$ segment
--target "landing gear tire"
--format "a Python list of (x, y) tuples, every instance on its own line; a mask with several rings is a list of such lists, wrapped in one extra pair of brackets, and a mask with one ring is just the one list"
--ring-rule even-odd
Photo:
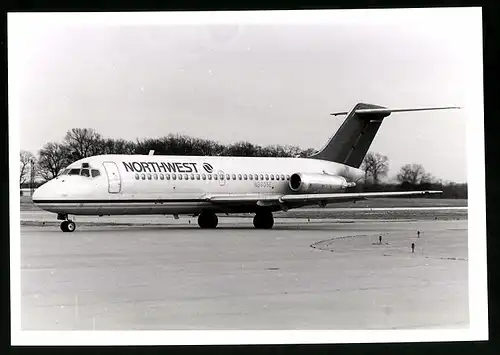
[(254, 227), (258, 229), (270, 229), (273, 227), (274, 223), (274, 219), (271, 211), (262, 211), (261, 212), (257, 212), (253, 220)]
[(211, 229), (216, 228), (218, 224), (218, 218), (215, 214), (215, 213), (208, 212), (204, 212), (199, 215), (198, 219), (198, 223), (201, 228), (206, 229), (210, 228)]
[(64, 232), (73, 232), (76, 228), (76, 224), (72, 221), (68, 220), (61, 222), (60, 229)]

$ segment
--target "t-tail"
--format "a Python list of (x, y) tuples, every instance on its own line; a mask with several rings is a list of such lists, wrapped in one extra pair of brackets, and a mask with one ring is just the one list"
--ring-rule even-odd
[(332, 115), (347, 115), (347, 117), (341, 126), (335, 134), (328, 142), (323, 149), (308, 158), (325, 160), (344, 164), (355, 168), (359, 168), (374, 139), (385, 117), (395, 112), (423, 111), (449, 109), (459, 109), (459, 107), (441, 107), (421, 108), (399, 109), (391, 109), (384, 107), (371, 104), (361, 103), (357, 103), (350, 112), (340, 112), (330, 114)]

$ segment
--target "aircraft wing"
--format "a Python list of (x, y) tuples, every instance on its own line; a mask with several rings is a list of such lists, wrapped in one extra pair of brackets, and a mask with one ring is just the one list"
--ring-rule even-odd
[(330, 202), (350, 200), (360, 200), (368, 198), (373, 198), (392, 197), (399, 196), (416, 195), (420, 195), (435, 194), (442, 193), (442, 191), (406, 191), (404, 192), (379, 192), (357, 193), (342, 193), (320, 194), (298, 194), (284, 195), (280, 198), (280, 202), (317, 202), (319, 201)]
[(318, 194), (272, 194), (268, 195), (260, 194), (220, 194), (205, 196), (206, 200), (215, 203), (250, 203), (254, 202), (260, 205), (285, 204), (289, 203), (294, 204), (302, 204), (329, 203), (362, 200), (368, 198), (376, 198), (402, 196), (439, 194), (443, 191), (405, 191), (403, 192), (379, 192), (357, 193), (340, 193)]

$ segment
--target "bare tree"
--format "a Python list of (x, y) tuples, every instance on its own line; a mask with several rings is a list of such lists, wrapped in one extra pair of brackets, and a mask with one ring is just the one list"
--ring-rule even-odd
[(19, 181), (20, 185), (24, 184), (28, 179), (30, 175), (31, 171), (31, 162), (34, 158), (35, 159), (32, 153), (28, 151), (22, 150), (20, 152), (20, 176)]
[(194, 138), (192, 142), (192, 155), (203, 156), (219, 155), (224, 151), (224, 146), (214, 141), (205, 139)]
[(57, 176), (62, 170), (65, 167), (71, 162), (70, 155), (70, 148), (64, 144), (49, 142), (39, 151), (39, 156), (38, 165), (40, 174), (45, 180), (49, 180)]
[(122, 139), (113, 139), (110, 138), (106, 139), (100, 139), (98, 143), (100, 149), (94, 149), (94, 154), (135, 154), (136, 146), (134, 142), (126, 141)]
[(307, 148), (309, 149), (302, 150), (299, 154), (299, 155), (301, 158), (305, 158), (310, 156), (316, 153), (317, 152), (316, 149), (312, 148)]
[(226, 147), (226, 149), (223, 155), (230, 156), (255, 156), (255, 153), (257, 149), (256, 146), (248, 142), (244, 141), (240, 141), (232, 144)]
[(89, 128), (74, 128), (66, 133), (65, 139), (65, 143), (71, 150), (71, 152), (76, 160), (91, 156), (98, 154), (101, 147), (101, 141), (102, 143), (101, 135), (93, 129)]
[(419, 184), (423, 182), (430, 182), (431, 176), (430, 174), (425, 174), (425, 170), (421, 164), (407, 164), (401, 167), (400, 171), (397, 175), (397, 180), (401, 183), (408, 183), (414, 185)]
[(420, 183), (425, 184), (423, 183), (430, 184), (436, 182), (437, 182), (437, 180), (432, 174), (428, 173), (424, 173), (421, 178)]
[(387, 175), (389, 168), (388, 161), (388, 157), (378, 153), (368, 152), (365, 157), (362, 164), (362, 168), (365, 172), (365, 183), (368, 179), (370, 176), (374, 185), (379, 184), (380, 178)]

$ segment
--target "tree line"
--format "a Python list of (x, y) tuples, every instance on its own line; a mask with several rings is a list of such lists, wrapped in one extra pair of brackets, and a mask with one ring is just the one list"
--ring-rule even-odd
[(425, 171), (424, 167), (420, 164), (406, 164), (401, 167), (395, 178), (395, 182), (391, 183), (380, 183), (381, 179), (387, 176), (389, 169), (389, 160), (387, 156), (372, 152), (368, 152), (363, 161), (361, 168), (365, 173), (363, 180), (356, 183), (358, 184), (352, 189), (359, 192), (371, 192), (384, 191), (388, 192), (405, 191), (434, 190), (443, 191), (443, 193), (438, 195), (431, 195), (428, 197), (437, 198), (444, 198), (467, 199), (467, 183), (456, 183), (449, 181), (444, 181)]
[(40, 149), (36, 158), (32, 153), (25, 151), (20, 152), (21, 167), (20, 172), (20, 184), (26, 183), (29, 178), (29, 172), (30, 160), (35, 162), (36, 175), (45, 181), (53, 179), (67, 166), (73, 162), (86, 157), (104, 154), (124, 154), (131, 155), (136, 154), (141, 155), (148, 154), (150, 150), (154, 150), (155, 154), (162, 155), (222, 156), (288, 157), (305, 157), (315, 153), (314, 149), (304, 149), (291, 145), (276, 145), (262, 146), (242, 141), (227, 145), (211, 140), (192, 137), (184, 135), (170, 135), (159, 138), (149, 138), (130, 141), (122, 139), (104, 138), (93, 129), (85, 128), (74, 128), (67, 132), (62, 142), (48, 142)]
[[(52, 179), (60, 174), (64, 168), (73, 162), (86, 157), (103, 154), (125, 154), (129, 155), (138, 154), (142, 155), (147, 154), (153, 149), (157, 155), (228, 156), (281, 157), (306, 157), (315, 153), (315, 149), (311, 148), (305, 149), (292, 145), (274, 145), (262, 146), (243, 141), (225, 145), (215, 141), (187, 136), (170, 134), (164, 137), (140, 139), (132, 141), (122, 139), (104, 138), (92, 128), (74, 128), (68, 131), (61, 142), (48, 142), (39, 151), (36, 157), (30, 152), (20, 151), (20, 185), (25, 188), (30, 186), (32, 171), (40, 180), (36, 185)], [(365, 172), (364, 177), (356, 182), (355, 191), (396, 191), (407, 190), (436, 189), (445, 192), (439, 197), (448, 198), (467, 198), (467, 185), (441, 181), (426, 172), (421, 164), (407, 164), (402, 167), (396, 176), (396, 183), (383, 183), (382, 179), (386, 177), (389, 171), (389, 159), (385, 156), (378, 153), (369, 152), (366, 156), (361, 167)]]

